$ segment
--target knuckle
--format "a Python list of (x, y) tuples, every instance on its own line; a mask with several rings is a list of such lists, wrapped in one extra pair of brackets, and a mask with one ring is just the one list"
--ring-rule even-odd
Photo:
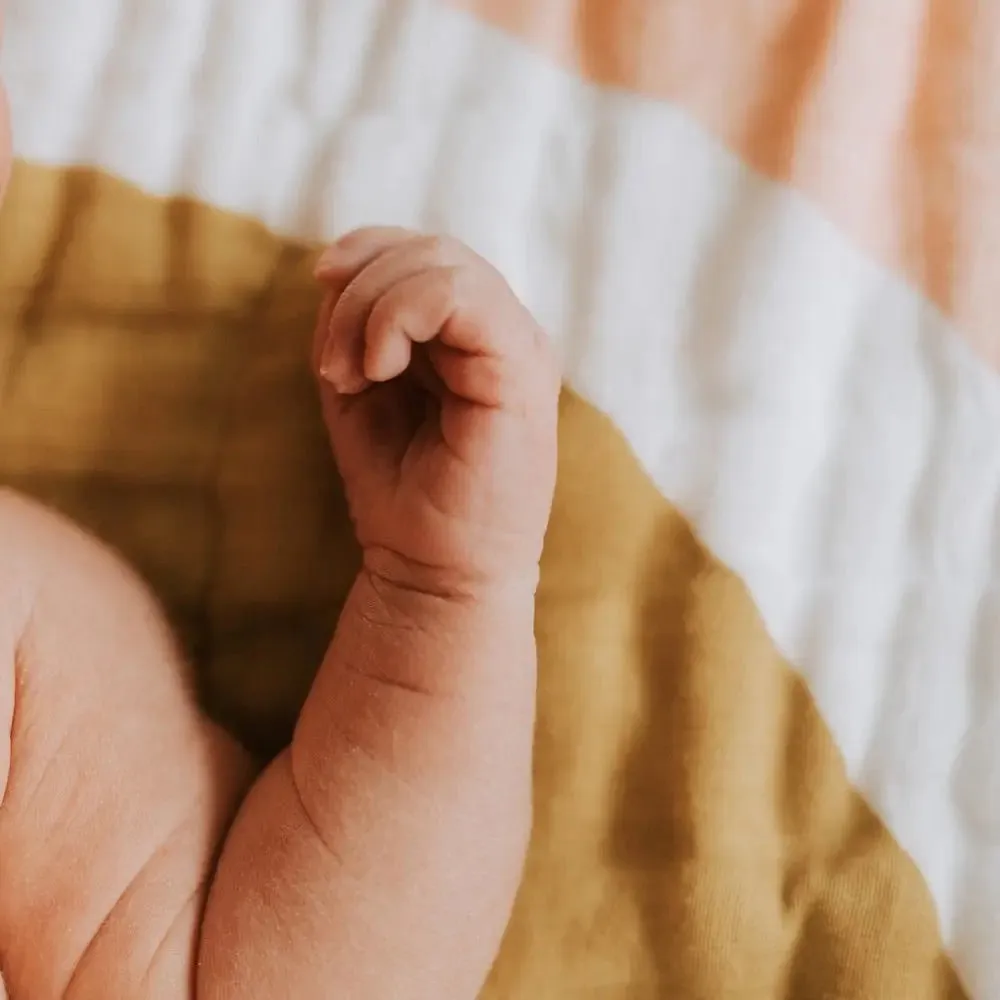
[(370, 247), (377, 247), (382, 244), (386, 246), (411, 238), (413, 234), (409, 231), (401, 227), (377, 226), (362, 226), (350, 230), (343, 234), (335, 241), (334, 246), (345, 252), (364, 250)]
[(447, 258), (449, 250), (448, 237), (441, 234), (426, 234), (419, 238), (419, 249), (430, 258), (437, 261), (443, 261)]
[(468, 252), (467, 247), (459, 240), (447, 234), (437, 233), (423, 235), (420, 240), (421, 250), (432, 262), (442, 265), (456, 264), (462, 261)]
[(463, 283), (463, 269), (456, 265), (449, 265), (438, 268), (435, 272), (434, 279), (439, 288), (442, 295), (450, 303), (456, 303), (459, 298)]
[(349, 231), (343, 234), (336, 240), (334, 245), (342, 250), (350, 250), (366, 244), (372, 241), (375, 235), (372, 227), (360, 227)]

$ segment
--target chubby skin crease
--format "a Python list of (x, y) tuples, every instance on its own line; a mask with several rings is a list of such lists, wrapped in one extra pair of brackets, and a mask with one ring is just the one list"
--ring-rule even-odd
[[(540, 550), (553, 492), (558, 375), (545, 338), (496, 272), (462, 245), (394, 229), (351, 233), (324, 254), (316, 275), (326, 291), (314, 351), (324, 412), (365, 559), (289, 747), (257, 777), (244, 751), (198, 712), (179, 656), (154, 601), (116, 559), (63, 520), (9, 493), (0, 496), (0, 722), (11, 734), (0, 748), (0, 992), (14, 1000), (136, 998), (470, 998), (477, 995), (498, 947), (519, 881), (530, 823), (530, 769), (535, 687), (533, 602)], [(0, 136), (0, 177), (6, 172), (7, 144)]]

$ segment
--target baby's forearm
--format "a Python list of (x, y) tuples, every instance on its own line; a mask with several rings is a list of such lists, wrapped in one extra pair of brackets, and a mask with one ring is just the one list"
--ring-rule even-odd
[[(355, 585), (291, 745), (252, 792), (226, 846), (209, 904), (202, 949), (202, 997), (325, 996), (474, 999), (503, 934), (519, 878), (530, 825), (531, 763), (535, 691), (534, 598), (532, 582), (486, 591), (473, 598), (433, 596), (363, 572)], [(228, 967), (233, 944), (251, 932), (273, 944), (249, 966), (245, 951), (239, 969)], [(272, 978), (275, 952), (284, 956), (280, 981)], [(288, 983), (288, 968), (301, 970), (302, 982)], [(304, 942), (327, 941), (321, 952)]]

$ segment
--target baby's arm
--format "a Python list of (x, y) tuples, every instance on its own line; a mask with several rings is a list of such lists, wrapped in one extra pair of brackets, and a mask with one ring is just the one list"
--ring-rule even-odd
[(498, 947), (520, 875), (530, 822), (530, 770), (534, 692), (533, 594), (530, 587), (463, 598), (429, 594), (364, 572), (357, 580), (290, 749), (277, 760), (252, 791), (227, 842), (209, 903), (203, 937), (202, 994), (205, 999), (262, 997), (451, 998), (476, 997)]
[(365, 560), (290, 746), (253, 789), (226, 845), (209, 901), (202, 949), (204, 999), (343, 996), (358, 1000), (471, 1000), (479, 993), (509, 918), (529, 835), (535, 685), (534, 592), (554, 481), (558, 376), (544, 336), (496, 272), (464, 246), (392, 230), (353, 233), (327, 253), (320, 275), (331, 290), (318, 329), (316, 358), (326, 418)]

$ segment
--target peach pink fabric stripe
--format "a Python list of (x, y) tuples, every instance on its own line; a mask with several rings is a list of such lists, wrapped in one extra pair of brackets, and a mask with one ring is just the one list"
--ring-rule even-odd
[(961, 328), (983, 358), (1000, 369), (1000, 37), (1000, 3), (975, 0), (537, 0), (452, 0), (455, 4), (512, 33), (596, 83), (618, 87), (681, 105), (756, 170), (803, 192), (862, 249), (903, 274)]

